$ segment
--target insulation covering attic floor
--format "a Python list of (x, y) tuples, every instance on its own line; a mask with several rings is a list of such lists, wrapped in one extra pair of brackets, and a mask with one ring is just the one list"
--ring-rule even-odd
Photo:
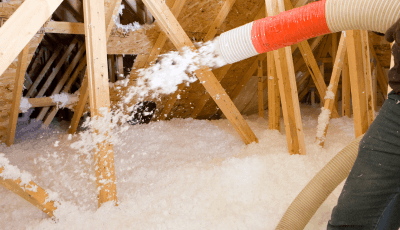
[[(65, 201), (56, 211), (57, 220), (50, 219), (38, 209), (5, 188), (0, 187), (0, 229), (211, 229), (264, 229), (273, 230), (283, 214), (294, 198), (308, 182), (328, 161), (354, 138), (353, 120), (346, 117), (331, 120), (325, 148), (321, 149), (314, 144), (318, 116), (321, 109), (302, 104), (302, 118), (304, 126), (307, 156), (289, 155), (284, 130), (280, 132), (268, 130), (268, 118), (262, 119), (255, 115), (247, 116), (246, 120), (259, 138), (259, 144), (244, 145), (240, 138), (227, 120), (210, 121), (187, 119), (174, 119), (133, 126), (120, 137), (122, 143), (114, 147), (119, 207), (114, 207), (107, 204), (97, 210), (95, 175), (92, 162), (92, 155), (80, 153), (72, 149), (70, 145), (78, 144), (78, 135), (70, 136), (65, 134), (69, 124), (53, 122), (49, 128), (42, 127), (40, 123), (30, 122), (25, 118), (20, 118), (15, 144), (11, 148), (0, 144), (0, 152), (5, 154), (12, 164), (31, 173), (34, 177), (34, 181), (44, 188), (57, 192), (60, 198)], [(343, 182), (330, 196), (313, 217), (306, 229), (326, 229), (326, 225), (341, 189)]]

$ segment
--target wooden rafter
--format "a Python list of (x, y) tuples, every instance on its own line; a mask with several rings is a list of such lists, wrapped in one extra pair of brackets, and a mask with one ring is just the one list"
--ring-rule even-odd
[(34, 82), (29, 89), (26, 95), (27, 98), (32, 97), (37, 87), (41, 81), (44, 77), (47, 72), (50, 68), (53, 63), (60, 53), (62, 49), (62, 46), (59, 46), (55, 51), (47, 62)]
[(371, 68), (370, 62), (371, 58), (370, 59), (369, 40), (368, 31), (364, 30), (361, 30), (361, 35), (362, 51), (364, 72), (365, 84), (365, 93), (367, 106), (368, 122), (368, 126), (370, 126), (374, 120), (375, 118), (375, 108), (373, 92)]
[(78, 41), (77, 39), (74, 39), (69, 46), (57, 64), (53, 69), (51, 73), (46, 80), (44, 84), (36, 96), (36, 97), (40, 97), (44, 96), (44, 95), (54, 79), (58, 73), (61, 69), (61, 67), (62, 67), (76, 45), (77, 45)]
[(377, 63), (376, 65), (377, 73), (377, 78), (379, 85), (381, 91), (382, 91), (386, 99), (386, 95), (391, 91), (388, 91), (388, 82), (383, 71), (383, 68), (379, 60), (375, 50), (371, 41), (369, 43), (369, 49), (372, 55), (372, 57), (374, 57)]
[[(195, 73), (197, 77), (210, 94), (241, 137), (246, 144), (258, 141), (256, 137), (248, 125), (235, 106), (211, 71), (208, 67), (200, 67)], [(184, 31), (168, 7), (162, 0), (144, 0), (144, 3), (156, 19), (159, 25), (169, 37), (177, 49), (180, 50), (187, 46), (194, 51), (195, 49), (194, 45)]]
[[(0, 184), (11, 191), (15, 193), (35, 206), (47, 214), (52, 217), (53, 213), (56, 209), (54, 205), (54, 201), (50, 201), (46, 202), (49, 197), (45, 190), (32, 181), (31, 181), (26, 185), (21, 185), (21, 179), (14, 180), (10, 179), (4, 179), (0, 177)], [(0, 167), (0, 173), (2, 173), (4, 169), (3, 167)]]
[[(107, 115), (103, 112), (110, 112), (110, 102), (108, 81), (107, 58), (107, 33), (105, 25), (106, 21), (105, 17), (104, 0), (83, 0), (85, 31), (87, 66), (87, 76), (89, 88), (90, 109), (93, 120), (103, 118)], [(98, 150), (95, 151), (96, 172), (98, 191), (98, 202), (99, 208), (104, 202), (112, 201), (116, 203), (117, 199), (117, 194), (115, 180), (115, 174), (113, 150), (112, 144), (107, 140), (97, 144)], [(106, 120), (110, 123), (108, 128), (102, 127), (103, 131), (99, 131), (99, 127), (95, 126), (93, 128), (96, 133), (100, 132), (104, 135), (109, 135), (111, 127), (111, 120)], [(102, 125), (108, 125), (103, 123)]]
[[(330, 82), (331, 90), (335, 95), (337, 94), (338, 86), (339, 81), (343, 66), (344, 61), (346, 58), (347, 52), (346, 54), (347, 50), (346, 38), (344, 34), (342, 34), (336, 56), (332, 74)], [(329, 110), (331, 113), (334, 108), (335, 103), (335, 99), (326, 99), (324, 103), (324, 109)], [(317, 143), (321, 146), (323, 146), (325, 142), (326, 135), (328, 128), (329, 123), (328, 125), (327, 123), (323, 134), (323, 135), (319, 137), (317, 137)]]
[[(68, 132), (71, 134), (75, 133), (77, 129), (79, 122), (80, 118), (82, 117), (87, 100), (89, 96), (88, 81), (87, 73), (86, 71), (80, 90), (80, 94), (78, 104), (75, 106), (74, 111), (75, 111), (73, 117), (71, 121), (71, 124)], [(110, 5), (107, 9), (106, 22), (106, 33), (107, 39), (109, 38), (114, 24), (113, 16), (116, 15), (121, 4), (121, 0), (113, 0)]]
[[(85, 51), (85, 47), (83, 44), (79, 49), (75, 56), (72, 60), (66, 71), (64, 73), (60, 80), (57, 84), (55, 88), (53, 90), (51, 94), (52, 95), (60, 93), (64, 85), (70, 77), (71, 74), (74, 69), (78, 63), (81, 59)], [(51, 107), (44, 107), (40, 112), (37, 118), (37, 120), (43, 120), (43, 119), (50, 108)], [(49, 116), (48, 116), (44, 122), (48, 126), (54, 117), (50, 116)]]
[[(200, 99), (195, 102), (195, 104), (196, 106), (191, 114), (192, 119), (193, 118), (196, 118), (201, 112), (207, 103), (211, 100), (211, 96), (207, 93), (205, 93)], [(220, 82), (222, 81), (228, 72), (229, 70), (233, 65), (232, 64), (228, 64), (224, 66), (215, 71), (214, 70), (215, 75), (219, 81)], [(256, 15), (254, 19), (255, 20), (263, 18), (266, 15), (265, 10), (262, 9), (265, 8), (265, 4), (264, 4)]]
[(269, 52), (267, 58), (267, 63), (268, 73), (267, 77), (268, 85), (268, 101), (269, 123), (269, 129), (276, 130), (280, 130), (280, 119), (281, 115), (280, 108), (280, 101), (279, 86), (276, 67), (275, 63), (274, 54), (273, 52)]
[[(224, 21), (236, 1), (237, 0), (227, 0), (222, 7), (217, 16), (213, 22), (210, 26), (210, 28), (207, 33), (203, 40), (205, 42), (209, 41), (213, 39), (217, 33), (218, 30)], [(185, 84), (182, 84), (178, 86), (178, 90), (172, 95), (165, 105), (159, 116), (158, 116), (160, 120), (162, 120), (166, 119), (174, 106), (176, 101), (178, 97), (178, 95), (183, 94), (183, 91), (185, 87)], [(182, 98), (186, 98), (186, 97), (185, 93)]]
[(10, 114), (9, 118), (9, 122), (7, 132), (7, 136), (6, 143), (9, 147), (13, 144), (14, 140), (16, 127), (18, 118), (19, 108), (21, 98), (23, 89), (23, 85), (25, 76), (25, 74), (28, 64), (28, 56), (30, 45), (29, 43), (22, 51), (19, 56), (18, 58), (18, 62), (15, 80), (13, 92), (13, 97)]
[(365, 92), (365, 83), (363, 59), (362, 52), (359, 51), (362, 50), (361, 35), (361, 31), (357, 30), (353, 30), (349, 31), (346, 31), (347, 42), (348, 46), (348, 58), (350, 73), (350, 80), (353, 105), (354, 123), (355, 129), (355, 133), (356, 137), (360, 136), (366, 132), (368, 128), (368, 123), (367, 104), (365, 94), (362, 92)]
[(258, 113), (259, 117), (264, 117), (264, 102), (263, 89), (264, 91), (263, 82), (264, 81), (263, 70), (262, 61), (259, 61), (258, 64), (258, 88)]
[[(1, 43), (0, 48), (0, 69), (0, 75), (2, 75), (7, 68), (15, 59), (25, 46), (26, 46), (36, 33), (48, 19), (62, 2), (64, 0), (25, 0), (21, 5), (0, 29), (0, 41), (7, 41)], [(33, 14), (35, 17), (31, 18)], [(18, 27), (18, 30), (14, 29)]]
[[(279, 86), (283, 112), (289, 153), (294, 154), (306, 154), (303, 130), (301, 119), (300, 109), (293, 63), (291, 47), (286, 47), (274, 51), (275, 62), (279, 81)], [(266, 0), (267, 11), (270, 16), (276, 15), (285, 10), (285, 8), (283, 0), (276, 0), (268, 1)]]

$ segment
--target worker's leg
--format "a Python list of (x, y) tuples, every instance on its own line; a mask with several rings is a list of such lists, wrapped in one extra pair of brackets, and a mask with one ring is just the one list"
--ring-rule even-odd
[(375, 229), (377, 230), (390, 229), (398, 230), (400, 226), (400, 122), (400, 95), (390, 94), (379, 114), (361, 141), (358, 156), (347, 180), (339, 198), (337, 206), (333, 209), (331, 219), (328, 224), (328, 230), (335, 229)]

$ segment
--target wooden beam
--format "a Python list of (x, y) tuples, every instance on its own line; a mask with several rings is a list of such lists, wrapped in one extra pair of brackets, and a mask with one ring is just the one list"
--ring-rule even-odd
[[(319, 69), (315, 58), (311, 48), (308, 42), (309, 41), (303, 41), (297, 44), (301, 53), (303, 57), (305, 63), (309, 71), (318, 91), (320, 96), (320, 100), (324, 102), (325, 93), (327, 89), (324, 78)], [(290, 1), (286, 4), (290, 5), (288, 10), (294, 9)], [(336, 110), (332, 112), (335, 114), (335, 117), (339, 117), (337, 112), (337, 108)]]
[(344, 62), (342, 73), (342, 116), (348, 116), (350, 119), (351, 115), (351, 98), (350, 81), (350, 77), (348, 61), (348, 57), (346, 55)]
[(22, 94), (25, 75), (28, 64), (27, 62), (30, 45), (29, 43), (22, 51), (19, 55), (15, 80), (13, 92), (13, 96), (12, 100), (11, 109), (9, 117), (9, 122), (7, 132), (6, 142), (7, 146), (11, 146), (12, 145), (14, 141), (15, 133), (18, 117), (20, 102)]
[[(79, 100), (77, 106), (75, 106), (74, 111), (75, 111), (73, 117), (71, 121), (71, 124), (68, 132), (71, 134), (75, 133), (79, 124), (79, 121), (83, 114), (84, 109), (88, 98), (89, 96), (87, 70), (86, 72), (80, 89), (80, 93)], [(117, 14), (118, 11), (121, 4), (121, 0), (112, 0), (111, 4), (110, 5), (107, 9), (106, 22), (106, 33), (107, 39), (109, 38), (114, 24), (113, 16)]]
[[(346, 35), (342, 34), (336, 56), (332, 74), (329, 87), (331, 92), (336, 95), (338, 89), (338, 85), (344, 62), (346, 58), (347, 50)], [(331, 98), (326, 99), (324, 105), (324, 110), (329, 110), (329, 120), (331, 116), (331, 114), (332, 110), (333, 111), (335, 104), (335, 96), (333, 99)], [(324, 132), (320, 134), (322, 135), (317, 135), (316, 140), (317, 144), (318, 144), (323, 147), (325, 142), (327, 132), (329, 124), (328, 122), (324, 128)]]
[(108, 70), (109, 72), (110, 82), (114, 83), (115, 81), (116, 83), (115, 67), (115, 60), (114, 55), (108, 55)]
[[(202, 40), (205, 42), (212, 40), (215, 36), (218, 30), (224, 21), (236, 1), (237, 0), (227, 0), (222, 7), (222, 8), (219, 12), (219, 13), (211, 25), (204, 39)], [(185, 84), (181, 84), (176, 91), (167, 102), (160, 114), (159, 117), (160, 120), (165, 120), (172, 109), (173, 108), (178, 97), (178, 95), (183, 94), (182, 92), (185, 87)], [(182, 98), (186, 98), (185, 94)]]
[(8, 67), (29, 42), (36, 33), (54, 12), (63, 0), (25, 0), (21, 5), (0, 29), (0, 61), (0, 74), (1, 76)]
[[(49, 198), (49, 196), (45, 190), (32, 181), (25, 185), (21, 185), (21, 179), (11, 180), (13, 179), (5, 179), (0, 176), (0, 184), (6, 188), (13, 192), (38, 208), (51, 217), (54, 217), (53, 212), (57, 209), (54, 205), (54, 201), (50, 201), (46, 202)], [(0, 174), (3, 172), (4, 168), (0, 166)]]
[(43, 28), (46, 33), (50, 33), (69, 34), (77, 34), (84, 35), (84, 23), (68, 22), (50, 21), (46, 23)]
[(71, 43), (55, 67), (54, 67), (52, 72), (46, 80), (44, 84), (36, 96), (37, 97), (42, 97), (46, 92), (49, 87), (56, 76), (61, 69), (67, 59), (78, 42), (79, 41), (75, 38)]
[(350, 73), (350, 80), (353, 105), (354, 123), (355, 129), (355, 133), (356, 137), (360, 136), (366, 132), (368, 128), (368, 122), (367, 105), (365, 93), (365, 82), (363, 62), (362, 52), (359, 52), (362, 50), (361, 35), (361, 31), (357, 30), (346, 31), (348, 47), (348, 57)]
[(269, 124), (269, 129), (274, 130), (280, 130), (280, 121), (281, 113), (280, 100), (279, 85), (276, 67), (275, 62), (274, 53), (270, 51), (267, 55), (267, 63), (268, 73), (267, 77), (268, 83), (268, 102)]
[[(377, 63), (376, 69), (377, 67), (377, 78), (380, 88), (384, 95), (386, 95), (391, 91), (388, 92), (388, 82), (383, 71), (383, 68), (379, 61), (378, 57), (372, 43), (372, 41), (370, 41), (369, 44), (369, 48), (372, 55), (375, 59)], [(384, 97), (387, 98), (386, 96)]]
[(368, 122), (368, 127), (371, 125), (375, 118), (375, 107), (373, 93), (371, 70), (370, 60), (371, 60), (370, 56), (369, 43), (368, 31), (364, 30), (361, 30), (362, 55), (363, 59), (364, 74), (365, 82), (365, 93), (367, 106)]
[(61, 5), (69, 12), (70, 12), (73, 17), (79, 22), (83, 22), (83, 18), (81, 14), (72, 6), (68, 0), (64, 1), (63, 2)]
[(48, 70), (51, 66), (55, 60), (58, 56), (62, 49), (62, 46), (58, 46), (57, 48), (45, 65), (36, 79), (29, 89), (26, 95), (27, 98), (32, 97), (37, 87), (41, 81), (44, 77)]
[[(211, 98), (211, 97), (206, 91), (201, 98), (195, 103), (196, 106), (194, 110), (191, 114), (192, 119), (193, 118), (196, 118), (200, 113), (203, 109), (206, 104)], [(220, 83), (221, 81), (227, 73), (232, 66), (231, 64), (228, 64), (218, 69), (213, 71), (215, 76)]]
[[(284, 117), (286, 134), (289, 152), (292, 154), (306, 154), (303, 130), (301, 119), (300, 109), (298, 96), (291, 48), (290, 47), (286, 47), (274, 51), (275, 62), (279, 81), (280, 94), (282, 103), (282, 108)], [(269, 16), (273, 16), (285, 11), (283, 0), (271, 0), (273, 1), (266, 0), (267, 11)]]
[[(195, 102), (196, 107), (195, 108), (191, 115), (192, 118), (196, 118), (201, 112), (206, 104), (210, 101), (211, 98), (209, 94), (207, 93), (205, 93), (199, 100)], [(215, 75), (219, 81), (220, 83), (222, 80), (228, 72), (229, 70), (233, 65), (232, 64), (228, 64), (221, 68), (224, 68), (223, 71), (219, 72), (219, 75), (217, 72)], [(254, 19), (255, 20), (261, 19), (261, 18), (265, 17), (266, 13), (264, 9), (265, 8), (265, 4), (262, 6)]]
[[(84, 54), (85, 50), (85, 46), (83, 44), (79, 49), (75, 56), (61, 78), (61, 79), (53, 90), (51, 94), (51, 95), (58, 94), (60, 93), (63, 87), (71, 75), (76, 66), (77, 65)], [(40, 112), (37, 118), (35, 119), (39, 120), (43, 120), (43, 119), (50, 108), (51, 107), (44, 107)], [(54, 116), (50, 115), (52, 116), (47, 116), (44, 122), (45, 125), (49, 125), (54, 117)]]
[(123, 55), (116, 55), (117, 65), (117, 80), (121, 80), (125, 78), (124, 75), (123, 59)]
[[(226, 93), (221, 85), (208, 67), (200, 67), (195, 73), (197, 77), (209, 93), (231, 123), (246, 144), (249, 144), (253, 142), (258, 142), (258, 140), (227, 94)], [(190, 47), (192, 50), (196, 50), (190, 39), (186, 34), (170, 10), (162, 0), (143, 0), (144, 3), (157, 20), (158, 24), (168, 36), (178, 50), (182, 50), (186, 46)]]
[(260, 117), (264, 118), (264, 109), (263, 88), (263, 79), (264, 81), (262, 61), (259, 61), (258, 66), (258, 113), (259, 117)]
[[(88, 81), (90, 90), (89, 95), (92, 120), (100, 119), (104, 120), (101, 127), (94, 126), (93, 128), (96, 134), (108, 136), (111, 130), (111, 120), (105, 118), (106, 114), (110, 112), (110, 102), (108, 81), (107, 58), (107, 35), (105, 24), (106, 24), (104, 4), (104, 0), (83, 0), (85, 32), (86, 49)], [(96, 164), (96, 172), (98, 191), (98, 202), (99, 208), (104, 202), (113, 201), (116, 205), (117, 195), (115, 180), (115, 171), (114, 164), (113, 147), (110, 141), (106, 140), (97, 144), (97, 149), (94, 156)], [(109, 122), (109, 127), (103, 127)]]

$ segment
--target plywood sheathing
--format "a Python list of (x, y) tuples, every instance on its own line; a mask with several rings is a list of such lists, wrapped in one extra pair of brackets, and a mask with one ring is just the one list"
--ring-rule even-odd
[[(9, 113), (11, 108), (13, 91), (14, 87), (18, 59), (17, 57), (4, 73), (0, 77), (0, 142), (5, 142), (6, 135), (9, 119)], [(8, 19), (23, 2), (15, 0), (7, 3), (0, 3), (0, 26)], [(37, 47), (41, 41), (43, 37), (43, 33), (39, 33), (34, 36), (29, 44), (30, 44), (28, 56), (28, 60), (31, 60), (35, 52)]]

